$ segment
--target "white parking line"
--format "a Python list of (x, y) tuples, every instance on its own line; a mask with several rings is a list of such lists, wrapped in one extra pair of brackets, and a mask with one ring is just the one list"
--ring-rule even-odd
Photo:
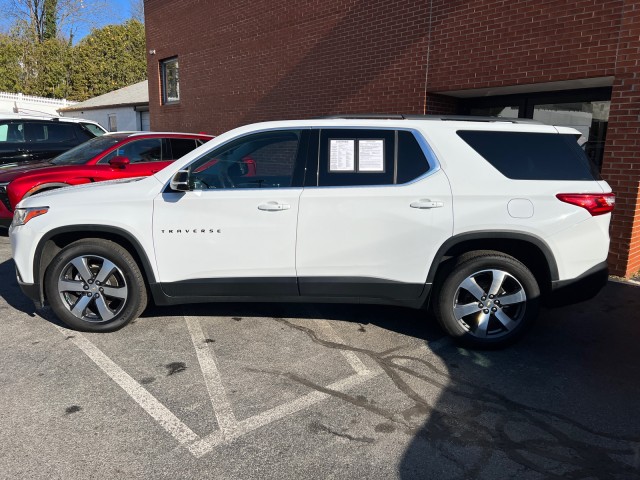
[[(197, 435), (159, 401), (84, 336), (80, 333), (53, 325), (68, 338), (139, 405), (146, 412), (163, 428), (193, 455), (198, 458), (209, 452), (218, 445), (228, 443), (245, 434), (308, 408), (321, 401), (331, 398), (329, 393), (313, 391), (297, 399), (275, 407), (241, 421), (237, 421), (227, 397), (220, 373), (217, 367), (213, 350), (205, 341), (205, 337), (198, 317), (185, 317), (185, 321), (192, 340), (219, 428), (204, 438)], [(368, 369), (355, 352), (342, 350), (341, 353), (356, 373), (324, 387), (330, 390), (344, 392), (382, 373), (382, 369)], [(336, 343), (344, 343), (328, 321), (319, 320), (318, 324), (325, 337)]]
[(238, 424), (229, 401), (219, 372), (215, 361), (213, 352), (205, 341), (205, 337), (200, 324), (197, 318), (185, 316), (185, 320), (192, 339), (203, 376), (211, 401), (212, 406), (220, 429), (225, 437), (231, 437), (234, 431), (238, 428)]
[[(357, 373), (362, 375), (370, 373), (369, 370), (355, 353), (355, 352), (347, 350), (340, 350), (341, 353), (346, 359), (349, 364)], [(344, 343), (335, 330), (327, 320), (318, 320), (317, 323), (321, 328), (321, 330), (327, 339), (335, 343), (343, 344)]]
[(181, 444), (187, 445), (199, 440), (199, 436), (190, 429), (168, 409), (154, 397), (143, 387), (109, 358), (85, 337), (79, 333), (54, 325), (60, 332), (68, 338), (82, 351), (103, 371), (133, 399), (137, 404), (153, 418), (170, 434)]

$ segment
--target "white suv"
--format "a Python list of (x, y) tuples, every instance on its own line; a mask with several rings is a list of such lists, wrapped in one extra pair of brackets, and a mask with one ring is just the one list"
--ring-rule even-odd
[(46, 300), (60, 319), (73, 328), (95, 332), (115, 330), (140, 315), (150, 294), (157, 305), (220, 301), (289, 301), (380, 303), (422, 308), (430, 305), (445, 331), (471, 346), (498, 347), (518, 339), (537, 315), (541, 297), (569, 298), (569, 290), (583, 298), (595, 295), (607, 279), (608, 228), (615, 198), (606, 182), (601, 181), (576, 141), (581, 133), (574, 129), (506, 119), (391, 115), (261, 123), (238, 128), (217, 137), (152, 177), (68, 188), (31, 197), (18, 204), (10, 232), (18, 279), (23, 291), (41, 307)]

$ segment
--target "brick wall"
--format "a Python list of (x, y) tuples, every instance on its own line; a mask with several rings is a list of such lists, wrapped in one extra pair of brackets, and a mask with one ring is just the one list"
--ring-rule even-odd
[(617, 196), (617, 204), (611, 227), (611, 245), (609, 262), (614, 272), (624, 276), (630, 275), (640, 270), (640, 1), (625, 1), (616, 61), (615, 78), (603, 168), (603, 175), (612, 187)]
[(514, 0), (507, 2), (500, 0), (434, 0), (432, 24), (428, 91), (444, 91), (568, 80), (578, 78), (600, 77), (614, 74), (616, 53), (623, 0)]
[[(239, 125), (260, 120), (310, 117), (333, 113), (392, 112), (422, 113), (424, 109), (424, 86), (428, 14), (423, 1), (353, 0), (310, 0), (295, 2), (284, 0), (262, 0), (225, 2), (210, 0), (146, 0), (147, 49), (155, 49), (156, 55), (148, 58), (151, 126), (155, 130), (189, 130), (219, 133)], [(180, 59), (181, 100), (178, 105), (160, 106), (160, 90), (158, 74), (158, 60), (177, 55)]]
[[(457, 101), (439, 92), (581, 79), (609, 76), (615, 77), (603, 173), (617, 194), (618, 202), (612, 223), (611, 268), (615, 274), (627, 276), (640, 269), (640, 215), (638, 211), (640, 176), (640, 0), (411, 0), (302, 0), (296, 3), (283, 0), (145, 0), (147, 47), (157, 52), (148, 58), (151, 124), (153, 130), (205, 131), (216, 134), (245, 123), (270, 119), (303, 118), (335, 113), (456, 113)], [(181, 97), (179, 104), (160, 106), (159, 60), (179, 56)]]

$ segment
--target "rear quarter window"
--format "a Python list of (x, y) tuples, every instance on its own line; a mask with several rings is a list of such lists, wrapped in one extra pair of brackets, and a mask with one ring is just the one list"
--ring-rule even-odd
[(597, 170), (590, 162), (573, 135), (547, 133), (459, 130), (456, 134), (481, 156), (507, 178), (521, 180), (558, 180), (591, 181), (600, 178)]

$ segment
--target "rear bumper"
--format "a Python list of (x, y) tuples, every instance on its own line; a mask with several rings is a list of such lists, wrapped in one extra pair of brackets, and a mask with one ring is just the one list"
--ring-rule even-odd
[(599, 292), (606, 284), (608, 280), (608, 265), (606, 261), (593, 267), (577, 277), (572, 279), (552, 282), (548, 303), (552, 306), (559, 306), (568, 305), (588, 300), (596, 296)]

